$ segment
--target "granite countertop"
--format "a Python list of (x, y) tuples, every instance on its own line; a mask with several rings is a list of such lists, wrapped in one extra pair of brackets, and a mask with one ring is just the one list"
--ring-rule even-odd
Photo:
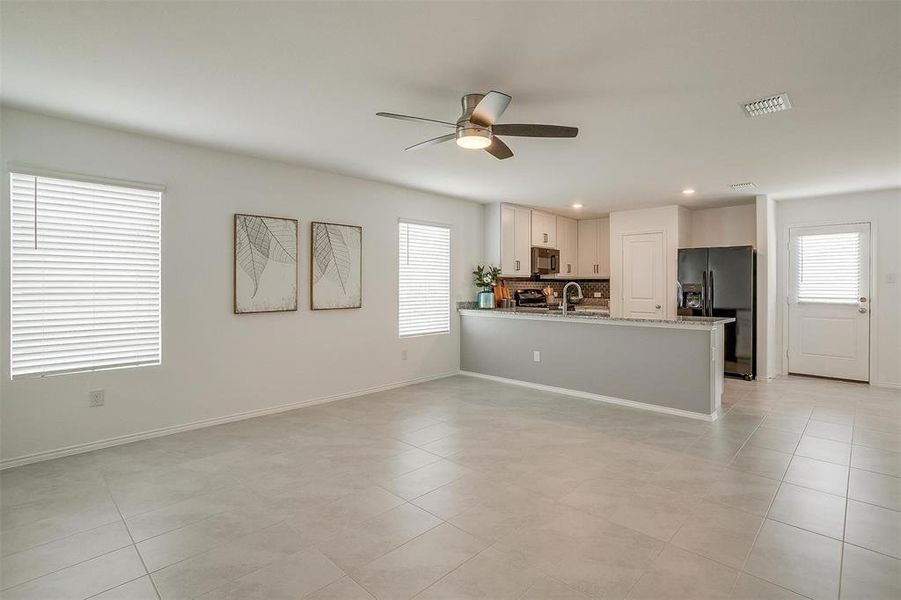
[(531, 320), (583, 321), (589, 323), (689, 329), (702, 329), (709, 330), (726, 323), (734, 322), (735, 318), (679, 316), (674, 319), (646, 319), (615, 317), (609, 316), (609, 312), (599, 308), (592, 309), (578, 308), (568, 312), (565, 318), (559, 310), (550, 310), (543, 308), (518, 307), (506, 309), (481, 309), (460, 307), (459, 311), (460, 315), (502, 318), (533, 319)]

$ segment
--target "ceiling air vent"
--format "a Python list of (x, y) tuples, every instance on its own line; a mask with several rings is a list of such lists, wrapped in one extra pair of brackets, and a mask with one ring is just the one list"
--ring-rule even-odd
[(750, 182), (739, 183), (730, 185), (730, 188), (735, 191), (748, 191), (757, 189), (757, 184)]
[(751, 117), (755, 117), (771, 113), (787, 110), (792, 108), (788, 95), (784, 93), (779, 94), (754, 100), (743, 104), (743, 108), (747, 116)]

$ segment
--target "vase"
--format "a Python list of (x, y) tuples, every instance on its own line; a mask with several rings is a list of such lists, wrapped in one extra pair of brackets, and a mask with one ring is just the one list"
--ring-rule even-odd
[(484, 290), (479, 292), (478, 297), (479, 309), (491, 309), (495, 308), (495, 294), (491, 291)]

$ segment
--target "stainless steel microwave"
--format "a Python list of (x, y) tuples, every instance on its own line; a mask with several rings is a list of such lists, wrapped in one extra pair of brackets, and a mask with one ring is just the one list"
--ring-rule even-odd
[(536, 247), (532, 247), (531, 252), (531, 274), (546, 275), (552, 274), (555, 275), (559, 273), (559, 250), (547, 248)]

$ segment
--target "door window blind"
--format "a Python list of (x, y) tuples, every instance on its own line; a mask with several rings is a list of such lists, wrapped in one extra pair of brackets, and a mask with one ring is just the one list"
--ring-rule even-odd
[(861, 234), (855, 231), (851, 232), (810, 234), (797, 236), (794, 246), (796, 265), (796, 296), (798, 302), (845, 304), (856, 304), (861, 294)]
[(449, 333), (450, 327), (450, 231), (448, 227), (405, 222), (399, 222), (399, 305), (398, 312), (399, 336), (404, 337), (420, 335)]
[(160, 299), (160, 230), (161, 192), (156, 191), (14, 173), (10, 177), (11, 217), (11, 377), (36, 376), (160, 363), (161, 348)]

